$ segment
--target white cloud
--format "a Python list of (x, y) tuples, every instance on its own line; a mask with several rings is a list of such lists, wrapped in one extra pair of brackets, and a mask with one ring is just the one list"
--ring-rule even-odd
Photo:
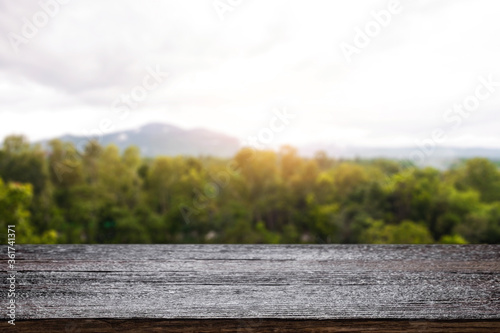
[[(93, 129), (109, 114), (112, 101), (141, 82), (147, 67), (157, 65), (172, 74), (161, 87), (153, 92), (126, 120), (113, 123), (116, 130), (136, 127), (152, 121), (161, 121), (189, 128), (206, 127), (244, 138), (255, 133), (270, 120), (272, 107), (285, 106), (300, 114), (300, 121), (294, 122), (276, 141), (280, 143), (302, 144), (321, 140), (341, 144), (372, 145), (410, 145), (442, 124), (442, 114), (448, 108), (473, 92), (478, 76), (492, 73), (500, 81), (500, 48), (497, 42), (500, 26), (497, 15), (500, 4), (493, 0), (465, 1), (401, 1), (403, 10), (348, 64), (340, 51), (339, 43), (353, 41), (355, 27), (362, 27), (371, 17), (369, 12), (386, 8), (388, 1), (311, 1), (295, 0), (271, 2), (262, 0), (244, 1), (221, 22), (210, 1), (101, 1), (69, 2), (27, 45), (21, 45), (19, 54), (14, 53), (6, 37), (10, 31), (20, 33), (24, 17), (30, 17), (40, 9), (38, 3), (21, 4), (0, 0), (0, 108), (0, 138), (14, 132), (27, 134), (32, 140), (69, 133), (80, 134), (83, 128)], [(450, 138), (449, 145), (496, 146), (500, 137), (492, 122), (500, 105), (500, 91), (487, 100)]]

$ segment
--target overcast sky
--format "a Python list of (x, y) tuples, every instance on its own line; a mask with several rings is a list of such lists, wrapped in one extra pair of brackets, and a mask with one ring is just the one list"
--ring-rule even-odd
[[(151, 1), (66, 1), (57, 8), (47, 6), (53, 17), (45, 15), (40, 4), (50, 0), (32, 1), (0, 0), (0, 138), (12, 133), (23, 133), (33, 140), (58, 136), (66, 133), (81, 134), (98, 128), (105, 118), (106, 132), (128, 129), (159, 121), (187, 128), (203, 127), (235, 136), (243, 140), (248, 136), (259, 134), (272, 121), (274, 108), (285, 108), (296, 116), (282, 132), (276, 133), (273, 144), (291, 143), (297, 145), (323, 141), (344, 145), (389, 146), (409, 146), (431, 137), (434, 130), (440, 127), (447, 135), (445, 145), (464, 146), (500, 147), (500, 134), (498, 116), (500, 109), (500, 86), (481, 87), (481, 77), (500, 83), (500, 4), (499, 0), (439, 1), (402, 1), (386, 26), (376, 23), (371, 13), (390, 10), (389, 1), (241, 0), (221, 0), (215, 8), (213, 0)], [(118, 117), (113, 107), (122, 94), (144, 91), (141, 87), (152, 69), (170, 73), (159, 86), (147, 91), (147, 96), (136, 103), (124, 120)], [(357, 31), (370, 27), (376, 29), (365, 46), (357, 48), (348, 61), (342, 49), (354, 47)], [(448, 109), (465, 101), (472, 102), (471, 113), (446, 113)], [(483, 97), (474, 105), (477, 88)]]

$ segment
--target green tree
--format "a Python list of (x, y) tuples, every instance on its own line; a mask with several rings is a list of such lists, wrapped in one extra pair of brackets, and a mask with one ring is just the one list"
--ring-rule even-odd
[(375, 221), (370, 221), (370, 226), (363, 234), (361, 238), (362, 242), (366, 243), (381, 244), (424, 244), (435, 243), (429, 231), (424, 225), (409, 221), (404, 221), (397, 225), (386, 225), (381, 221)]
[(464, 169), (462, 172), (462, 178), (459, 183), (476, 190), (480, 193), (482, 201), (487, 202), (500, 201), (500, 173), (497, 166), (486, 158), (476, 158), (467, 161)]
[(33, 192), (31, 184), (24, 184), (12, 182), (5, 184), (0, 177), (0, 226), (2, 230), (6, 230), (8, 225), (14, 225), (17, 243), (25, 244), (36, 243), (55, 243), (57, 238), (57, 232), (54, 230), (46, 230), (43, 234), (38, 235), (30, 220), (30, 213), (28, 209), (33, 196)]

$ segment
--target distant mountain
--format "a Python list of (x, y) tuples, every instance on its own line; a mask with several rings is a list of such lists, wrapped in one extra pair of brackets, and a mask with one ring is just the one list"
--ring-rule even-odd
[[(99, 140), (101, 145), (115, 144), (122, 150), (132, 145), (138, 146), (144, 156), (155, 156), (164, 155), (168, 156), (183, 155), (195, 156), (206, 155), (221, 157), (232, 157), (241, 147), (238, 139), (224, 134), (204, 129), (198, 129), (186, 130), (172, 125), (160, 123), (152, 123), (133, 130), (122, 131), (103, 135)], [(395, 148), (377, 147), (341, 146), (331, 143), (320, 142), (298, 147), (299, 154), (305, 157), (311, 157), (320, 150), (324, 151), (331, 157), (351, 159), (356, 157), (365, 158), (411, 159), (413, 153), (419, 149), (418, 147), (403, 147)], [(425, 157), (424, 164), (442, 168), (446, 168), (460, 159), (476, 157), (485, 157), (493, 160), (500, 161), (500, 149), (488, 148), (463, 148), (438, 146), (433, 153)], [(66, 135), (58, 138), (61, 140), (72, 142), (78, 147), (82, 147), (81, 141), (87, 141), (88, 137), (80, 136)], [(41, 143), (47, 145), (47, 141)]]
[(420, 161), (421, 156), (424, 156), (423, 165), (433, 166), (440, 168), (447, 168), (458, 160), (479, 157), (483, 157), (495, 161), (500, 161), (500, 148), (470, 148), (454, 147), (438, 146), (430, 153), (426, 153), (420, 148), (416, 146), (412, 147), (370, 147), (348, 146), (341, 146), (333, 144), (318, 143), (306, 145), (300, 148), (299, 151), (302, 156), (307, 156), (312, 157), (317, 151), (324, 151), (331, 157), (351, 159), (359, 157), (367, 159), (378, 158), (384, 158), (402, 160), (413, 160)]
[[(375, 158), (382, 157), (398, 159), (408, 159), (416, 151), (425, 152), (417, 146), (411, 147), (372, 147), (350, 146), (342, 146), (331, 144), (318, 143), (304, 146), (299, 149), (301, 155), (308, 156), (313, 156), (316, 152), (321, 150), (326, 152), (329, 156), (348, 158), (354, 158), (358, 157), (365, 158)], [(437, 146), (433, 152), (427, 155), (430, 157), (437, 156), (445, 158), (461, 158), (484, 157), (494, 159), (500, 159), (500, 148), (467, 148), (457, 147)]]
[[(224, 157), (229, 157), (234, 155), (240, 147), (239, 140), (233, 137), (204, 129), (197, 129), (187, 130), (171, 125), (159, 123), (152, 123), (133, 130), (121, 131), (104, 135), (99, 139), (99, 143), (104, 146), (114, 144), (122, 150), (132, 145), (138, 146), (144, 156), (153, 156), (166, 155), (170, 156), (181, 155), (199, 156), (200, 155), (210, 155)], [(72, 142), (79, 147), (82, 140), (88, 140), (89, 138), (82, 136), (66, 135), (58, 138), (61, 140)], [(48, 140), (41, 143), (46, 144)]]

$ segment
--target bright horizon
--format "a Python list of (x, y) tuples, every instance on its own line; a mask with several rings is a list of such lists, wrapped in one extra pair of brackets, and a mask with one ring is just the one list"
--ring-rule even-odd
[[(500, 3), (493, 1), (422, 1), (417, 4), (405, 1), (392, 5), (387, 1), (366, 1), (353, 3), (336, 1), (241, 1), (238, 6), (214, 8), (213, 1), (153, 1), (145, 3), (116, 1), (60, 4), (57, 11), (49, 6), (45, 11), (37, 1), (20, 4), (0, 0), (0, 138), (13, 134), (23, 134), (33, 141), (69, 134), (81, 135), (100, 128), (106, 133), (136, 128), (151, 122), (161, 122), (187, 129), (204, 128), (233, 136), (243, 141), (269, 127), (274, 115), (273, 110), (285, 108), (296, 117), (273, 135), (272, 145), (291, 144), (299, 146), (319, 142), (341, 145), (390, 147), (413, 146), (434, 136), (436, 131), (447, 137), (442, 146), (500, 148), (500, 134), (495, 116), (500, 106), (500, 45), (497, 40), (500, 33), (500, 22), (497, 18)], [(374, 22), (379, 25), (380, 31), (368, 39), (367, 45), (346, 57), (346, 46), (354, 48), (358, 29), (364, 29)], [(27, 22), (33, 25), (33, 17), (49, 10), (53, 15), (28, 38), (22, 34)], [(390, 11), (391, 6), (396, 9), (385, 26), (372, 14)], [(122, 95), (131, 95), (146, 91), (144, 99), (118, 103)], [(122, 120), (115, 111), (126, 109), (128, 116)]]

